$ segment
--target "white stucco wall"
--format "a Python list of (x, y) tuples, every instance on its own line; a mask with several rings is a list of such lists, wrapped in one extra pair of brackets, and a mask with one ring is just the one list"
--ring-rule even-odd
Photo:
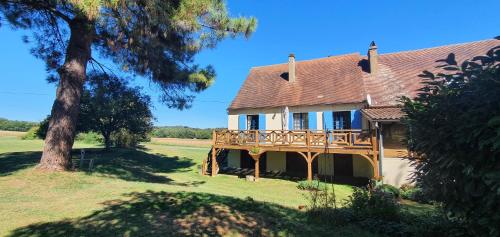
[(267, 156), (266, 161), (266, 171), (270, 172), (271, 171), (286, 171), (286, 153), (284, 152), (267, 152), (266, 155)]
[(356, 177), (362, 177), (371, 178), (374, 176), (373, 173), (373, 168), (370, 162), (365, 158), (359, 155), (353, 155), (353, 176)]
[(228, 154), (228, 166), (234, 168), (240, 168), (241, 166), (241, 158), (240, 160), (241, 155), (241, 151), (239, 150), (230, 150)]
[(334, 161), (333, 156), (332, 154), (324, 155), (326, 154), (321, 154), (315, 159), (318, 159), (318, 174), (323, 175), (334, 175)]
[(276, 113), (268, 113), (265, 115), (266, 119), (266, 130), (281, 130), (282, 128), (282, 114), (278, 112), (274, 112)]
[(232, 114), (228, 115), (228, 129), (233, 130), (237, 130), (238, 128), (238, 115), (235, 115)]
[(410, 164), (408, 160), (401, 158), (384, 158), (382, 161), (382, 171), (383, 179), (384, 183), (390, 184), (398, 187), (405, 183), (410, 183), (410, 180), (408, 180), (411, 175), (415, 170)]
[[(282, 130), (282, 108), (269, 108), (261, 109), (257, 108), (255, 109), (247, 109), (229, 110), (228, 123), (228, 129), (238, 129), (238, 114), (265, 114), (266, 120), (266, 130)], [(298, 113), (317, 112), (317, 128), (322, 130), (323, 126), (323, 121), (318, 118), (322, 118), (323, 112), (320, 111), (346, 111), (363, 108), (363, 104), (345, 104), (343, 105), (326, 105), (304, 106), (297, 106), (289, 107), (290, 113)]]

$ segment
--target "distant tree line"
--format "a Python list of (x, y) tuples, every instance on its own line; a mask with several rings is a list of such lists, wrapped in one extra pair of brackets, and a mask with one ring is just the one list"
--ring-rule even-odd
[(176, 138), (197, 139), (211, 139), (212, 137), (212, 130), (214, 129), (209, 128), (205, 129), (186, 127), (188, 126), (165, 126), (163, 127), (156, 127), (153, 131), (151, 135), (153, 136), (151, 137), (170, 138)]
[(0, 130), (13, 131), (19, 131), (24, 132), (28, 131), (31, 127), (36, 126), (39, 124), (35, 122), (21, 121), (13, 120), (9, 120), (4, 118), (0, 118)]

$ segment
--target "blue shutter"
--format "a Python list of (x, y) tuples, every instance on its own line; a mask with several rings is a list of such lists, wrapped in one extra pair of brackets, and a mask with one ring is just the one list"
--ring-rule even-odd
[(352, 110), (351, 113), (351, 128), (354, 129), (361, 129), (362, 127), (361, 117), (361, 113), (360, 110)]
[(240, 114), (239, 116), (238, 125), (238, 129), (241, 130), (246, 130), (246, 118), (247, 120), (246, 116), (247, 118), (246, 114)]
[(293, 113), (290, 112), (289, 114), (288, 125), (288, 130), (293, 130)]
[(308, 115), (309, 125), (308, 123), (309, 130), (317, 130), (317, 113), (315, 112), (309, 112)]
[(266, 118), (265, 114), (259, 114), (259, 120), (258, 129), (261, 130), (266, 130)]
[(333, 112), (331, 111), (324, 111), (323, 115), (324, 119), (323, 124), (324, 128), (328, 130), (333, 130)]

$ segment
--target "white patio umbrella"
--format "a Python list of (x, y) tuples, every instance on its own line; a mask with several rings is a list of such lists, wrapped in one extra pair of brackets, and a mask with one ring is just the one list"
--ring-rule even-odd
[(288, 126), (289, 116), (289, 110), (287, 106), (282, 110), (282, 130), (288, 130), (289, 124)]

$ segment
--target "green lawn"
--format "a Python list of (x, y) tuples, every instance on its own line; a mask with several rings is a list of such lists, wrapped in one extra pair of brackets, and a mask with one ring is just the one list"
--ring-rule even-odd
[[(307, 193), (296, 188), (296, 182), (276, 179), (263, 179), (254, 183), (228, 175), (212, 177), (198, 175), (198, 168), (208, 151), (206, 147), (188, 147), (156, 144), (144, 144), (144, 149), (138, 150), (116, 149), (108, 153), (93, 145), (75, 144), (76, 148), (86, 148), (87, 156), (95, 158), (95, 170), (91, 172), (46, 173), (32, 169), (40, 157), (43, 143), (38, 140), (21, 140), (15, 137), (0, 137), (0, 236), (169, 236), (173, 235), (182, 236), (190, 235), (231, 236), (249, 235), (282, 236), (322, 235), (329, 236), (375, 236), (352, 226), (332, 230), (318, 223), (308, 223), (303, 212), (298, 210), (298, 206), (306, 204), (305, 197)], [(338, 197), (345, 198), (351, 193), (351, 187), (337, 184), (336, 191)], [(80, 152), (76, 149), (75, 156)]]

